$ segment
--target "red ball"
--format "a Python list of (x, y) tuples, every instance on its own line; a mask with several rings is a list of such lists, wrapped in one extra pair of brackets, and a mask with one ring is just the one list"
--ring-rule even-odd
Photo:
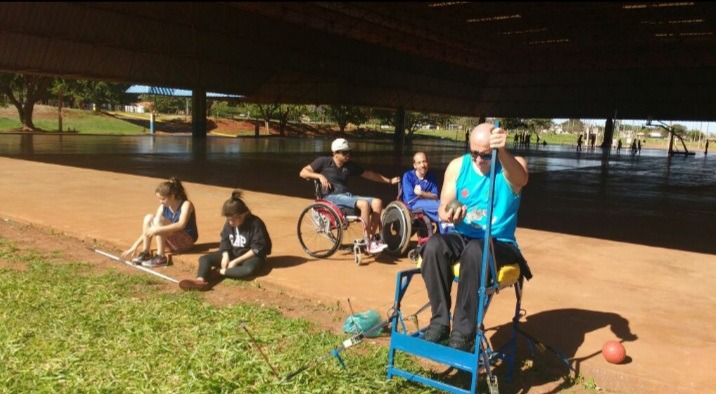
[(610, 363), (615, 364), (621, 364), (626, 358), (626, 351), (624, 347), (620, 342), (616, 341), (608, 341), (603, 344), (602, 350), (602, 354), (606, 360)]

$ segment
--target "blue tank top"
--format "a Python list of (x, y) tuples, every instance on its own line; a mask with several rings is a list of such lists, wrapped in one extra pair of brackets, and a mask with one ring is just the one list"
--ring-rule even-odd
[[(198, 231), (195, 214), (195, 210), (192, 210), (190, 215), (186, 227), (182, 230), (192, 237), (195, 243), (198, 238)], [(177, 223), (182, 213), (183, 203), (187, 200), (183, 200), (179, 205), (179, 207), (176, 212), (173, 212), (166, 206), (163, 207), (163, 216), (168, 220), (173, 223)]]
[[(487, 215), (490, 181), (489, 173), (485, 175), (480, 174), (473, 168), (471, 154), (464, 154), (462, 164), (456, 185), (457, 200), (468, 206), (466, 215), (462, 222), (458, 222), (455, 227), (458, 232), (469, 238), (476, 239), (484, 238), (487, 221)], [(501, 165), (498, 160), (495, 172), (495, 187), (492, 226), (492, 237), (500, 241), (510, 243), (516, 246), (515, 232), (517, 224), (517, 214), (521, 199), (520, 194), (515, 194), (504, 176)]]

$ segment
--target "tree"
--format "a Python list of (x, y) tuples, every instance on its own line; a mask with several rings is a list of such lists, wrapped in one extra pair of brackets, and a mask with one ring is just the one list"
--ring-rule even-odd
[[(445, 115), (435, 114), (425, 112), (421, 113), (411, 112), (405, 112), (404, 123), (404, 129), (406, 133), (405, 138), (406, 140), (410, 140), (414, 138), (414, 133), (422, 127), (428, 125), (446, 125), (452, 122), (453, 117)], [(372, 112), (381, 124), (389, 124), (396, 128), (397, 128), (395, 111), (385, 110), (376, 110)]]
[(35, 131), (35, 127), (32, 120), (34, 105), (39, 101), (49, 98), (49, 89), (54, 78), (25, 74), (0, 73), (0, 91), (7, 99), (11, 103), (16, 107), (22, 126), (22, 131)]
[(277, 103), (271, 104), (252, 104), (246, 105), (250, 112), (255, 114), (258, 113), (261, 118), (264, 122), (265, 128), (267, 133), (271, 132), (270, 131), (270, 120), (280, 108), (281, 104)]
[(687, 127), (683, 125), (676, 123), (671, 126), (672, 131), (675, 133), (683, 136), (686, 132), (687, 131)]
[(523, 129), (527, 127), (523, 119), (519, 118), (503, 118), (501, 121), (501, 128), (512, 131), (515, 130)]
[(94, 104), (93, 109), (99, 111), (105, 104), (129, 104), (133, 99), (135, 95), (124, 93), (130, 85), (117, 83), (111, 83), (103, 81), (62, 79), (57, 79), (52, 88), (53, 93), (57, 93), (60, 88), (63, 92), (63, 96), (68, 98), (74, 105), (79, 105), (79, 103)]
[(544, 130), (549, 130), (552, 125), (551, 119), (529, 119), (525, 122), (530, 133), (538, 133)]
[(581, 134), (585, 128), (585, 124), (579, 119), (570, 119), (561, 124), (562, 130), (571, 134)]
[[(151, 102), (152, 104), (151, 110), (158, 113), (169, 114), (173, 114), (178, 112), (176, 111), (183, 111), (186, 105), (184, 98), (168, 96), (145, 95), (141, 95), (140, 100)], [(206, 111), (210, 110), (208, 107)]]
[(326, 106), (326, 112), (329, 117), (338, 124), (340, 132), (343, 133), (349, 122), (357, 126), (366, 122), (370, 117), (370, 112), (369, 110), (358, 107), (339, 105), (333, 105), (329, 106)]
[(414, 137), (414, 133), (422, 127), (428, 125), (444, 125), (448, 124), (452, 121), (452, 117), (444, 115), (422, 112), (424, 113), (420, 113), (406, 112), (405, 117), (406, 136), (406, 140), (412, 140)]
[(279, 116), (279, 132), (281, 136), (285, 136), (285, 129), (289, 120), (293, 120), (295, 122), (299, 120), (301, 116), (308, 112), (308, 108), (304, 105), (281, 105), (278, 110)]
[(698, 141), (705, 135), (699, 130), (693, 129), (686, 132), (685, 135), (690, 141)]

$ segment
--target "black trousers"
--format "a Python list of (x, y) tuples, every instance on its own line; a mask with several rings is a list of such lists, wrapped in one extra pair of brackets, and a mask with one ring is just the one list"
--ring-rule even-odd
[[(432, 312), (431, 325), (436, 324), (450, 327), (451, 291), (454, 277), (452, 267), (455, 262), (460, 261), (460, 274), (453, 320), (453, 329), (466, 337), (475, 336), (478, 302), (478, 293), (482, 268), (483, 250), (483, 239), (470, 239), (458, 234), (435, 234), (428, 240), (423, 251), (421, 271), (427, 290)], [(495, 258), (497, 269), (505, 265), (520, 263), (523, 259), (518, 249), (513, 245), (494, 240), (494, 246)]]
[[(248, 277), (253, 275), (261, 268), (265, 261), (265, 257), (255, 256), (234, 267), (227, 269), (225, 275), (226, 277), (236, 279)], [(222, 252), (215, 252), (210, 254), (201, 256), (199, 259), (199, 267), (197, 273), (197, 277), (202, 278), (206, 280), (212, 268), (221, 269)], [(230, 261), (237, 257), (230, 253)]]

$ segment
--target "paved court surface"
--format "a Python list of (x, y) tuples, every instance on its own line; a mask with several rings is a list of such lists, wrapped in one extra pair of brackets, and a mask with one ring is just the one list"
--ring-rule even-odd
[[(715, 392), (710, 368), (716, 364), (716, 296), (713, 289), (716, 284), (716, 159), (702, 157), (665, 159), (656, 152), (639, 157), (612, 158), (608, 165), (601, 165), (598, 153), (580, 155), (546, 150), (525, 152), (533, 172), (525, 192), (517, 238), (536, 276), (525, 286), (523, 327), (530, 333), (563, 352), (585, 376), (594, 378), (598, 385), (614, 392)], [(255, 152), (237, 149), (193, 145), (190, 139), (154, 140), (155, 144), (173, 143), (171, 150), (140, 151), (120, 144), (109, 150), (106, 145), (76, 142), (44, 151), (43, 141), (11, 136), (0, 136), (0, 216), (47, 227), (89, 241), (124, 249), (136, 239), (142, 215), (157, 209), (153, 191), (159, 181), (175, 174), (185, 180), (189, 196), (197, 207), (200, 236), (196, 252), (173, 257), (174, 265), (160, 271), (175, 277), (192, 277), (198, 257), (208, 250), (215, 250), (223, 220), (218, 209), (234, 187), (245, 189), (245, 199), (252, 211), (265, 220), (274, 242), (270, 272), (254, 280), (294, 295), (333, 303), (350, 298), (356, 311), (371, 308), (385, 313), (392, 304), (396, 273), (412, 267), (406, 258), (364, 258), (365, 266), (355, 266), (352, 255), (339, 252), (330, 259), (316, 260), (303, 253), (296, 239), (295, 225), (299, 212), (311, 202), (311, 186), (298, 178), (298, 171), (317, 154), (297, 153), (274, 146), (280, 141), (260, 141)], [(358, 152), (355, 159), (390, 176), (408, 168), (409, 159), (396, 159), (388, 149), (376, 152)], [(485, 324), (498, 339), (509, 320), (515, 298), (509, 291), (497, 296)], [(626, 365), (610, 365), (598, 353), (606, 340), (624, 340), (630, 360)], [(388, 186), (359, 181), (352, 187), (391, 200), (396, 191)], [(405, 302), (405, 309), (418, 309), (426, 299), (420, 280), (413, 284)], [(435, 149), (433, 167), (441, 174), (452, 152)]]

